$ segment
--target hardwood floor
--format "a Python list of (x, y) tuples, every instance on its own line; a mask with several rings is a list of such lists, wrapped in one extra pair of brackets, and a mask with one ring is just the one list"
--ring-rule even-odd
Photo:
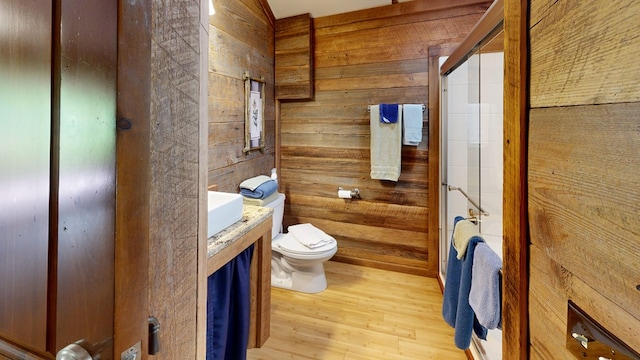
[(324, 266), (329, 285), (326, 290), (318, 294), (307, 294), (276, 288), (272, 289), (271, 335), (262, 348), (249, 350), (247, 360), (317, 359), (383, 360), (404, 359), (418, 360), (429, 359), (466, 359), (465, 353), (454, 346), (453, 339), (453, 329), (443, 321), (441, 313), (442, 295), (436, 279), (329, 261)]

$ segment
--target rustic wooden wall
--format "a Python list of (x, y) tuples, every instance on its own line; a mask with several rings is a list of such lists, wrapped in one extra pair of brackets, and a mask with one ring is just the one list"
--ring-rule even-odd
[(153, 1), (151, 7), (151, 19), (150, 156), (149, 269), (139, 269), (149, 272), (149, 314), (157, 317), (161, 325), (160, 338), (161, 350), (153, 359), (198, 359), (198, 323), (204, 320), (198, 316), (198, 286), (202, 283), (198, 260), (203, 249), (199, 228), (201, 215), (199, 211), (201, 194), (206, 186), (198, 181), (202, 178), (200, 172), (207, 164), (201, 164), (201, 127), (207, 125), (200, 120), (201, 108), (200, 62), (201, 56), (201, 44), (201, 13), (199, 5), (193, 6), (193, 0), (177, 0), (170, 2)]
[[(416, 1), (315, 19), (315, 99), (308, 102), (282, 102), (280, 118), (281, 134), (281, 190), (286, 194), (285, 225), (310, 222), (332, 235), (339, 241), (335, 260), (411, 273), (436, 276), (438, 251), (428, 252), (428, 232), (427, 219), (430, 213), (437, 217), (437, 209), (428, 209), (428, 137), (439, 134), (427, 134), (427, 111), (424, 116), (424, 139), (419, 147), (402, 147), (402, 175), (397, 183), (370, 179), (369, 118), (367, 105), (382, 103), (428, 103), (428, 47), (437, 45), (461, 42), (489, 6), (491, 2), (461, 0), (457, 1)], [(337, 188), (360, 188), (362, 199), (351, 201), (337, 198)]]
[(632, 0), (604, 1), (600, 0), (570, 1), (533, 0), (530, 9), (530, 105), (528, 185), (530, 232), (530, 285), (529, 289), (530, 353), (532, 359), (575, 359), (565, 348), (567, 303), (570, 299), (623, 341), (640, 353), (640, 292), (636, 287), (640, 282), (640, 160), (637, 153), (640, 148), (640, 64), (637, 60), (640, 55), (640, 21), (640, 3)]
[[(218, 191), (238, 192), (240, 182), (247, 178), (261, 174), (268, 174), (275, 165), (274, 157), (275, 150), (274, 69), (274, 39), (275, 23), (270, 8), (264, 6), (261, 0), (219, 0), (215, 2), (216, 14), (210, 17), (209, 42), (209, 172), (208, 182), (210, 186), (216, 185)], [(244, 118), (244, 84), (243, 75), (246, 70), (254, 79), (263, 76), (266, 82), (265, 93), (266, 100), (264, 117), (265, 121), (265, 148), (263, 154), (259, 151), (251, 151), (248, 155), (243, 153), (245, 133)]]
[(283, 100), (312, 100), (314, 92), (314, 73), (313, 60), (314, 56), (313, 35), (313, 20), (309, 13), (277, 20), (275, 32), (275, 98)]

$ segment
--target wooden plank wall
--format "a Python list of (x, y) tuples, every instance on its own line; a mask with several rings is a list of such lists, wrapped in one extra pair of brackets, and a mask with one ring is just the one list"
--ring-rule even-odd
[(313, 100), (314, 88), (314, 75), (313, 60), (314, 56), (313, 37), (313, 20), (309, 13), (277, 20), (275, 32), (275, 99), (290, 100), (296, 99), (305, 100)]
[[(427, 134), (427, 111), (424, 116), (424, 139), (419, 147), (402, 147), (402, 175), (397, 183), (370, 179), (369, 118), (368, 105), (382, 103), (421, 103), (428, 107), (428, 49), (432, 46), (461, 42), (489, 6), (490, 2), (464, 0), (463, 1), (414, 1), (350, 13), (314, 19), (315, 71), (315, 100), (307, 102), (282, 102), (280, 115), (281, 137), (280, 178), (281, 190), (286, 194), (285, 225), (310, 222), (338, 239), (338, 251), (333, 260), (423, 275), (436, 276), (438, 253), (427, 249), (437, 249), (437, 244), (428, 245), (428, 232), (427, 219), (430, 214), (437, 216), (438, 209), (428, 209), (428, 137), (439, 134)], [(359, 188), (362, 198), (358, 200), (337, 199), (337, 187), (348, 189)]]
[[(265, 9), (262, 0), (217, 0), (215, 4), (216, 14), (210, 17), (209, 42), (209, 125), (208, 181), (209, 186), (217, 186), (218, 191), (238, 192), (240, 182), (247, 178), (261, 174), (269, 174), (275, 163), (274, 159), (275, 149), (274, 68), (274, 41), (275, 23), (270, 8)], [(254, 79), (263, 76), (266, 82), (265, 93), (265, 152), (252, 151), (248, 154), (243, 154), (245, 125), (244, 120), (244, 84), (243, 75), (246, 70)]]
[[(153, 359), (193, 359), (198, 358), (198, 326), (204, 320), (199, 316), (198, 293), (202, 274), (198, 260), (202, 251), (200, 211), (201, 196), (206, 184), (199, 182), (203, 165), (200, 163), (202, 136), (200, 75), (201, 71), (201, 10), (190, 0), (177, 0), (169, 3), (156, 1), (151, 3), (151, 13), (137, 14), (141, 23), (146, 19), (150, 19), (151, 34), (150, 45), (150, 77), (149, 156), (150, 174), (149, 203), (148, 268), (130, 267), (135, 271), (148, 272), (148, 287), (149, 307), (141, 314), (146, 321), (146, 316), (156, 316), (162, 328), (159, 333), (161, 350)], [(135, 297), (138, 293), (123, 293), (121, 301), (127, 301), (128, 296)], [(143, 353), (147, 353), (147, 337), (143, 338)], [(126, 240), (143, 241), (139, 237)]]
[(565, 348), (567, 301), (572, 300), (598, 322), (640, 353), (640, 292), (636, 287), (640, 282), (640, 160), (639, 154), (640, 145), (640, 64), (637, 60), (640, 55), (640, 3), (633, 0), (604, 1), (600, 0), (576, 1), (533, 0), (530, 7), (530, 83), (528, 191), (530, 230), (530, 281), (529, 292), (530, 354), (532, 359), (575, 359)]

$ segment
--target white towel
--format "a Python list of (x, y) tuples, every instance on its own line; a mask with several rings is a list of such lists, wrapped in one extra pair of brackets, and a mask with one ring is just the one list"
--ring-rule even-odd
[(461, 220), (456, 224), (453, 235), (453, 244), (458, 253), (457, 256), (458, 261), (464, 258), (467, 248), (467, 246), (471, 238), (475, 236), (480, 236), (475, 225), (471, 222), (467, 220)]
[(259, 186), (268, 181), (269, 181), (273, 180), (268, 176), (264, 175), (259, 175), (245, 180), (241, 182), (239, 187), (253, 191), (255, 191)]
[(403, 122), (404, 126), (403, 137), (403, 145), (418, 146), (422, 140), (423, 112), (423, 104), (403, 104)]
[(402, 105), (399, 105), (398, 118), (398, 122), (389, 124), (380, 122), (379, 113), (379, 105), (372, 105), (370, 108), (370, 117), (371, 139), (370, 143), (371, 163), (371, 173), (370, 175), (372, 179), (398, 181), (401, 171), (401, 153), (402, 145), (401, 141), (402, 135)]
[(288, 227), (289, 234), (294, 236), (300, 243), (306, 246), (311, 249), (317, 248), (336, 242), (334, 238), (309, 223), (302, 224), (292, 225)]

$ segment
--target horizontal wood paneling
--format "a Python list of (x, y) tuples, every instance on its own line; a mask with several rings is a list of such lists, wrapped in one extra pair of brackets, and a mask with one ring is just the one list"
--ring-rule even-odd
[(530, 324), (532, 329), (530, 342), (532, 359), (545, 359), (572, 360), (576, 358), (566, 350), (566, 331), (567, 303), (569, 299), (579, 304), (600, 324), (611, 331), (621, 340), (638, 351), (638, 339), (640, 339), (640, 322), (634, 320), (634, 316), (620, 308), (617, 303), (617, 299), (609, 294), (603, 294), (593, 288), (590, 279), (585, 279), (575, 275), (571, 271), (549, 257), (543, 247), (532, 244), (530, 248), (531, 266), (530, 270), (531, 286), (535, 291), (531, 293), (529, 306)]
[(275, 34), (275, 65), (276, 99), (296, 99), (309, 100), (313, 98), (314, 90), (314, 66), (313, 21), (309, 13), (297, 16), (277, 20)]
[(608, 2), (604, 5), (600, 0), (578, 2), (560, 1), (551, 6), (548, 1), (536, 1), (532, 7), (532, 18), (536, 20), (530, 32), (531, 44), (531, 107), (539, 107), (628, 102), (640, 102), (640, 64), (637, 60), (640, 56), (640, 21), (637, 21), (640, 13), (640, 1), (617, 0)]
[[(269, 174), (274, 165), (275, 147), (274, 66), (274, 23), (260, 0), (244, 0), (240, 1), (220, 0), (215, 2), (216, 14), (210, 17), (209, 40), (209, 119), (208, 186), (216, 185), (217, 191), (239, 192), (238, 184), (247, 178), (262, 174)], [(265, 145), (264, 152), (254, 151), (247, 154), (243, 153), (245, 137), (245, 100), (243, 75), (246, 70), (253, 77), (264, 77), (265, 81)]]
[[(428, 249), (438, 248), (428, 244), (428, 218), (433, 210), (428, 208), (428, 111), (424, 113), (423, 140), (419, 147), (404, 146), (402, 153), (402, 172), (398, 183), (370, 179), (370, 131), (368, 105), (383, 103), (420, 103), (428, 106), (429, 71), (428, 66), (429, 47), (460, 42), (491, 3), (478, 1), (434, 2), (415, 1), (356, 12), (314, 19), (315, 71), (315, 93), (313, 101), (282, 102), (280, 111), (281, 161), (279, 177), (282, 191), (286, 194), (285, 225), (309, 221), (338, 239), (338, 251), (335, 260), (417, 274), (435, 276), (437, 271), (437, 253)], [(361, 190), (361, 200), (348, 200), (336, 198), (338, 187)]]
[(574, 275), (585, 280), (598, 292), (614, 299), (619, 306), (640, 321), (640, 293), (635, 288), (640, 282), (640, 240), (640, 178), (634, 175), (640, 168), (640, 159), (637, 155), (640, 147), (640, 124), (637, 119), (640, 108), (640, 103), (535, 109), (530, 112), (529, 183), (529, 211), (531, 222), (531, 243), (547, 250), (549, 257), (560, 264)]
[(640, 43), (638, 22), (634, 21), (640, 14), (640, 5), (633, 0), (608, 2), (597, 0), (579, 2), (538, 0), (531, 3), (531, 88), (530, 99), (528, 191), (531, 247), (529, 300), (531, 359), (570, 359), (574, 357), (565, 350), (567, 301), (572, 300), (598, 322), (634, 349), (640, 352), (640, 293), (635, 287), (640, 284), (640, 181), (637, 176), (640, 171), (640, 124), (637, 118), (640, 108), (639, 68), (636, 60)]

